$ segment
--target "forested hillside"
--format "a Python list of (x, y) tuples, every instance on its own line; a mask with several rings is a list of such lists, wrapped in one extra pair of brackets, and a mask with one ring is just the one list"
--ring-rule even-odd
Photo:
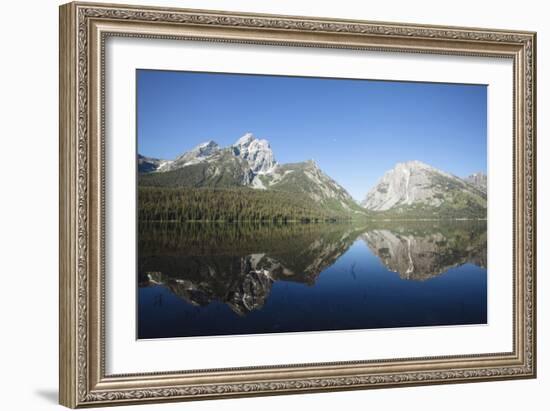
[(138, 205), (139, 219), (143, 221), (214, 221), (237, 222), (251, 221), (264, 222), (314, 222), (343, 221), (351, 219), (351, 214), (341, 213), (319, 206), (305, 195), (273, 190), (257, 190), (245, 188), (222, 188), (218, 189), (202, 188), (173, 188), (151, 187), (139, 187), (138, 194)]

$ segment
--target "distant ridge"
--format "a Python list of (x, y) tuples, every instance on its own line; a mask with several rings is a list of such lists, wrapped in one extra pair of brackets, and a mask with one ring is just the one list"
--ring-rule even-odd
[[(257, 190), (269, 190), (300, 194), (315, 202), (315, 207), (324, 207), (338, 213), (364, 214), (365, 212), (344, 188), (320, 169), (313, 159), (298, 163), (278, 164), (268, 140), (256, 138), (252, 133), (246, 133), (233, 144), (227, 147), (221, 147), (212, 140), (200, 144), (172, 161), (156, 160), (148, 163), (148, 168), (141, 167), (140, 185), (144, 186), (208, 188), (228, 188), (247, 187)], [(163, 165), (155, 168), (155, 164)]]
[(407, 215), (420, 217), (447, 216), (482, 217), (486, 215), (486, 191), (473, 184), (458, 177), (416, 160), (397, 164), (393, 169), (389, 170), (367, 194), (361, 204), (365, 209), (375, 212), (383, 212), (387, 214)]
[(139, 182), (141, 186), (173, 188), (182, 187), (211, 189), (244, 188), (293, 193), (311, 201), (311, 208), (329, 210), (333, 213), (351, 216), (397, 218), (486, 218), (487, 178), (483, 172), (475, 173), (463, 179), (417, 160), (398, 163), (390, 170), (386, 172), (374, 187), (368, 191), (363, 201), (358, 205), (345, 188), (325, 173), (314, 160), (295, 163), (281, 164), (277, 162), (268, 139), (257, 139), (252, 133), (246, 133), (232, 145), (222, 148), (213, 140), (206, 141), (179, 156), (174, 160), (164, 160), (138, 155)]

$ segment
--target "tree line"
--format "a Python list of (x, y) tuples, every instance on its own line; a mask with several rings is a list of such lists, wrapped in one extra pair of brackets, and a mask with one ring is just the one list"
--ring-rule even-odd
[(188, 222), (193, 221), (212, 222), (216, 221), (231, 222), (322, 222), (347, 220), (350, 216), (342, 215), (335, 211), (324, 209), (306, 196), (302, 194), (271, 190), (257, 190), (240, 188), (236, 189), (187, 188), (183, 189), (179, 188), (141, 187), (138, 190), (138, 213), (140, 221), (171, 221)]

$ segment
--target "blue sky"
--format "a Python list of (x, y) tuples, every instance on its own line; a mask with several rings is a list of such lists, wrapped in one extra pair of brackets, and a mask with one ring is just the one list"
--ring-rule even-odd
[(171, 71), (137, 70), (137, 113), (138, 153), (164, 159), (172, 159), (206, 140), (213, 140), (222, 146), (230, 145), (247, 132), (269, 140), (278, 163), (297, 162), (313, 158), (324, 171), (347, 189), (354, 198), (360, 200), (385, 172), (398, 162), (418, 160), (459, 176), (487, 169), (487, 109), (486, 86), (361, 80), (199, 73)]

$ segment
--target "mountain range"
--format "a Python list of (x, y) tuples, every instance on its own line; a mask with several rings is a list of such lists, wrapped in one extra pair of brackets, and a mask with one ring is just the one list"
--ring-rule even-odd
[(215, 141), (207, 141), (184, 153), (173, 160), (168, 160), (146, 157), (138, 154), (139, 188), (180, 188), (216, 190), (220, 193), (224, 190), (240, 190), (241, 195), (273, 200), (275, 193), (292, 197), (292, 201), (299, 202), (300, 215), (308, 213), (305, 209), (330, 211), (331, 218), (337, 215), (349, 218), (369, 216), (415, 218), (438, 218), (445, 217), (468, 218), (484, 218), (486, 214), (487, 180), (485, 173), (475, 173), (463, 179), (418, 161), (399, 163), (391, 170), (385, 173), (376, 185), (368, 191), (364, 199), (360, 204), (355, 201), (345, 188), (329, 176), (312, 160), (283, 164), (277, 162), (269, 142), (248, 132), (229, 147), (220, 147)]

